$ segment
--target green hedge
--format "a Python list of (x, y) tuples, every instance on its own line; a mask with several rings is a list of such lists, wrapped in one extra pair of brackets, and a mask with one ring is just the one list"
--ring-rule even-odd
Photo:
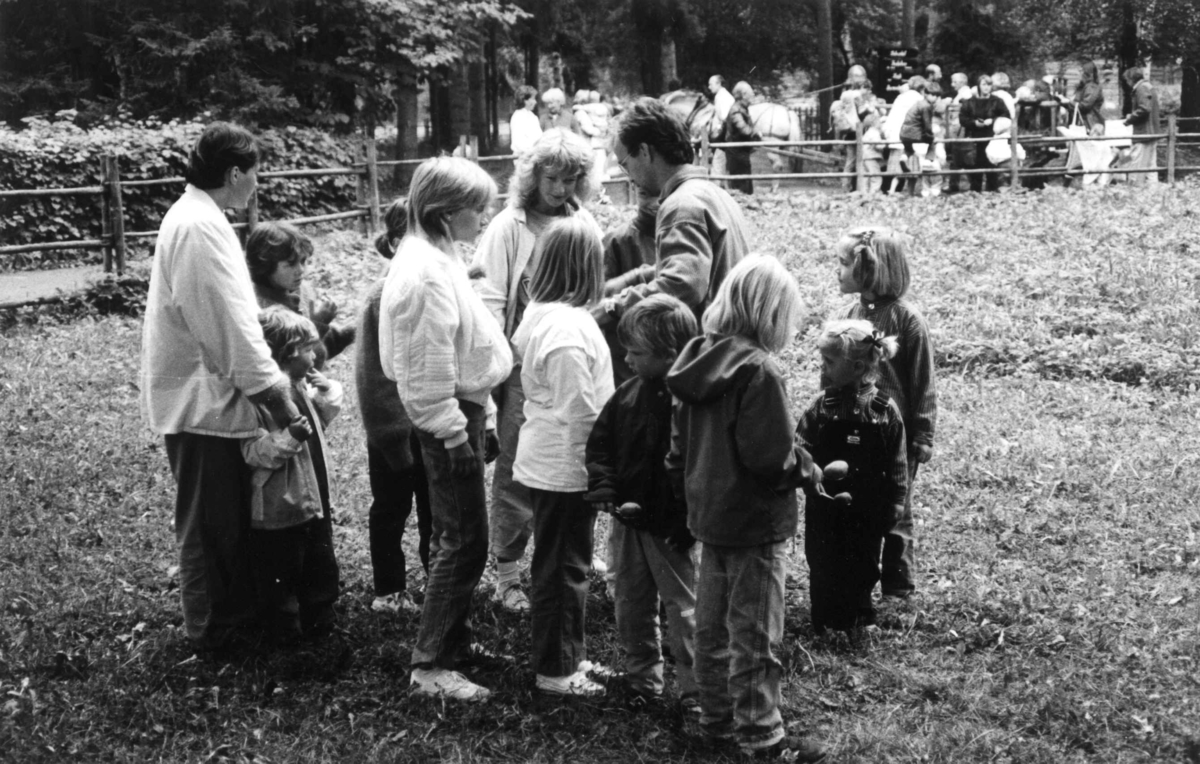
[[(19, 132), (0, 126), (0, 189), (46, 189), (100, 185), (102, 155), (117, 155), (122, 181), (183, 176), (189, 149), (206, 123), (199, 121), (118, 120), (85, 130), (72, 123), (73, 112), (61, 112), (56, 120), (29, 119)], [(100, 238), (102, 203), (99, 195), (0, 199), (0, 245)], [(262, 179), (259, 192), (260, 218), (270, 220), (347, 211), (355, 205), (355, 176), (344, 175), (323, 177)], [(265, 153), (262, 169), (273, 170), (347, 167), (355, 161), (357, 145), (355, 139), (333, 137), (312, 127), (260, 130)], [(165, 212), (182, 191), (182, 184), (122, 188), (126, 232), (156, 230)], [(56, 262), (99, 258), (98, 251), (65, 253), (60, 251), (0, 256), (0, 270), (47, 267)]]

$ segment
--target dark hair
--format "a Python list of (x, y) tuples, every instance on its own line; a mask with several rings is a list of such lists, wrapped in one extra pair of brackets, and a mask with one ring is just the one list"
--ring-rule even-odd
[(240, 126), (224, 122), (215, 122), (208, 125), (201, 134), (190, 151), (185, 178), (188, 183), (204, 190), (218, 189), (224, 186), (226, 174), (230, 168), (236, 167), (245, 172), (256, 166), (260, 159), (260, 146), (254, 135)]
[(694, 162), (695, 155), (687, 128), (681, 117), (672, 111), (657, 98), (640, 97), (622, 113), (618, 129), (618, 140), (633, 154), (642, 143), (651, 146), (671, 165), (680, 165)]
[(375, 239), (374, 244), (378, 253), (386, 259), (390, 259), (394, 256), (393, 241), (401, 239), (407, 234), (408, 226), (408, 209), (406, 197), (397, 197), (389, 206), (384, 215), (385, 230), (380, 232)]
[(939, 97), (942, 95), (942, 87), (938, 82), (934, 81), (932, 82), (928, 82), (925, 88), (924, 93), (927, 95), (933, 95)]
[(291, 262), (299, 257), (310, 257), (314, 249), (311, 240), (291, 224), (283, 223), (264, 222), (257, 224), (246, 240), (245, 255), (252, 279), (256, 283), (266, 286), (271, 285), (270, 278), (279, 262)]
[(1126, 82), (1132, 86), (1145, 78), (1143, 70), (1139, 67), (1134, 66), (1126, 69), (1122, 75)]
[(514, 93), (514, 98), (518, 104), (523, 105), (525, 101), (532, 97), (536, 97), (538, 93), (535, 87), (528, 85), (522, 85), (517, 87)]
[(699, 326), (694, 313), (686, 304), (674, 297), (662, 293), (653, 295), (634, 304), (622, 316), (617, 328), (618, 342), (627, 349), (639, 349), (647, 351), (660, 358), (679, 354), (687, 343), (699, 333)]

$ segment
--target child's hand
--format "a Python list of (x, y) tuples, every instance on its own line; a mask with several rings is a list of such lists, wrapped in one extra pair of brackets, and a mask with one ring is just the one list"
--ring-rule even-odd
[(924, 444), (914, 444), (913, 447), (914, 455), (917, 463), (924, 464), (930, 461), (933, 451), (932, 446)]
[(311, 426), (307, 419), (303, 415), (299, 415), (292, 419), (288, 426), (289, 434), (296, 440), (302, 442), (308, 439), (313, 433)]
[(306, 381), (314, 388), (322, 393), (328, 393), (332, 388), (332, 384), (328, 378), (323, 374), (315, 369), (310, 369), (306, 374)]

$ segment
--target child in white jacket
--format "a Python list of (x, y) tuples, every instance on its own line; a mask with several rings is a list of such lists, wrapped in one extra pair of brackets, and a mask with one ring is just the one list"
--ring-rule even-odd
[(515, 480), (530, 489), (536, 543), (531, 568), (532, 662), (538, 690), (551, 694), (592, 696), (604, 694), (604, 687), (590, 679), (584, 639), (588, 570), (592, 560), (595, 510), (583, 499), (589, 485), (584, 453), (591, 428), (614, 390), (611, 357), (607, 342), (587, 308), (601, 298), (604, 284), (602, 244), (593, 227), (577, 216), (554, 221), (539, 238), (533, 256), (535, 267), (530, 286), (531, 301), (512, 342), (522, 362), (521, 380), (526, 397), (513, 474)]
[(259, 594), (261, 616), (270, 636), (281, 642), (291, 642), (305, 632), (319, 632), (333, 625), (339, 573), (332, 542), (329, 489), (324, 428), (341, 412), (342, 387), (313, 368), (315, 352), (321, 340), (312, 321), (278, 304), (260, 313), (260, 323), (274, 359), (291, 380), (293, 400), (301, 414), (284, 429), (272, 430), (272, 418), (264, 409), (259, 411), (260, 431), (241, 442), (242, 455), (253, 470), (250, 532), (253, 569)]

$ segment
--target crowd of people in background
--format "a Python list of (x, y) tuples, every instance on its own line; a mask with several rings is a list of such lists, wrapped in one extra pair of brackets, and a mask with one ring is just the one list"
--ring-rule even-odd
[[(1133, 111), (1120, 119), (1106, 107), (1099, 70), (1092, 60), (1080, 63), (1080, 78), (1072, 93), (1056, 92), (1054, 78), (1030, 79), (1014, 89), (1008, 73), (980, 74), (971, 86), (965, 73), (955, 72), (944, 90), (941, 67), (931, 63), (922, 75), (913, 75), (901, 83), (890, 106), (875, 94), (864, 68), (852, 65), (842, 92), (830, 111), (831, 128), (839, 139), (853, 142), (862, 131), (862, 157), (855, 145), (847, 149), (843, 172), (856, 174), (860, 160), (865, 174), (863, 192), (907, 190), (924, 196), (960, 192), (962, 177), (966, 177), (970, 191), (998, 191), (1002, 176), (1013, 167), (1045, 167), (1062, 151), (1067, 153), (1065, 169), (1088, 169), (1082, 183), (1107, 183), (1119, 172), (1130, 183), (1156, 182), (1156, 138), (1161, 129), (1157, 93), (1140, 68), (1128, 68), (1121, 76), (1133, 93)], [(1047, 135), (1061, 125), (1063, 135), (1096, 139), (1108, 135), (1131, 135), (1126, 145), (1095, 140), (1061, 149), (1039, 149), (1028, 152), (1012, 139), (1014, 132)], [(856, 189), (857, 177), (843, 178), (844, 189)]]

